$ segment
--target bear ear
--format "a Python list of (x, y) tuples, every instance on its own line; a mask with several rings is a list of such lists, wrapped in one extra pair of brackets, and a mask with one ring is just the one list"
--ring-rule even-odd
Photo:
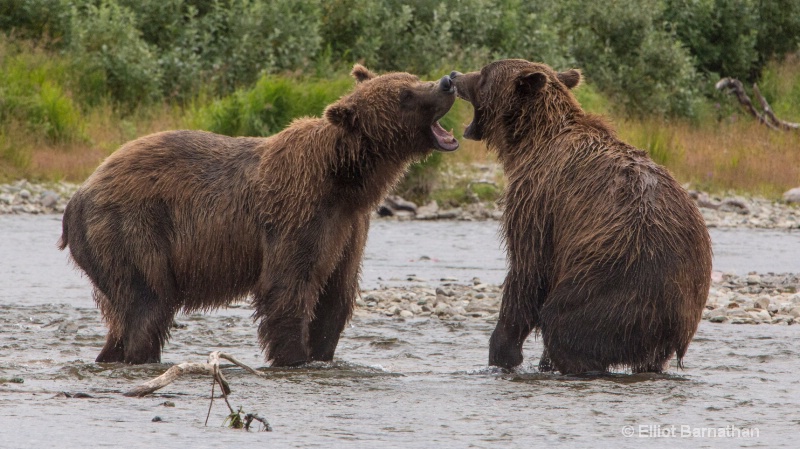
[(328, 121), (337, 126), (350, 130), (354, 129), (356, 122), (356, 117), (354, 108), (352, 106), (340, 103), (334, 103), (326, 108), (324, 115)]
[(576, 69), (571, 69), (566, 71), (558, 73), (557, 76), (560, 81), (567, 87), (571, 89), (579, 85), (582, 80), (582, 76), (580, 71)]
[(531, 95), (536, 93), (543, 88), (547, 81), (547, 76), (542, 72), (534, 71), (536, 72), (524, 72), (519, 75), (517, 79), (517, 87), (520, 92), (527, 95)]
[(350, 74), (357, 80), (357, 83), (359, 83), (373, 79), (377, 75), (375, 75), (369, 70), (361, 64), (355, 64)]

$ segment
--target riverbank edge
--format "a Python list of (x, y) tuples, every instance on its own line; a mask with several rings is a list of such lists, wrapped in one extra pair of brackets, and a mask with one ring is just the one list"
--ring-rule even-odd
[[(363, 289), (357, 301), (356, 316), (371, 316), (378, 315), (402, 320), (420, 318), (437, 319), (446, 322), (459, 322), (471, 320), (497, 322), (502, 296), (502, 286), (483, 283), (476, 277), (471, 284), (460, 284), (451, 279), (442, 279), (437, 282), (432, 282), (413, 276), (402, 279), (395, 279), (391, 282), (402, 282), (408, 284), (399, 286), (384, 286), (374, 289)], [(743, 276), (718, 272), (713, 272), (712, 284), (702, 319), (713, 323), (792, 325), (800, 322), (800, 274), (759, 274), (753, 273)]]
[[(788, 230), (800, 229), (800, 208), (789, 204), (758, 197), (726, 196), (712, 195), (704, 192), (690, 191), (690, 195), (694, 198), (709, 228), (746, 228)], [(20, 180), (9, 184), (0, 184), (0, 214), (61, 214), (65, 210), (67, 203), (80, 185), (64, 182), (48, 183), (32, 183), (25, 180)], [(443, 207), (434, 202), (419, 207), (397, 199), (381, 206), (380, 211), (373, 212), (373, 219), (405, 221), (410, 220), (451, 220), (472, 221), (501, 220), (503, 212), (502, 206), (495, 202), (485, 202), (477, 201), (454, 207)], [(400, 204), (399, 208), (394, 209), (390, 206)]]

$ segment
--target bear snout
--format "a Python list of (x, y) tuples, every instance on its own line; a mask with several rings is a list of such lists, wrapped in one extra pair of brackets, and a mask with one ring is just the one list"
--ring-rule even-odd
[(456, 71), (452, 71), (449, 76), (451, 82), (456, 90), (456, 94), (458, 97), (470, 102), (473, 102), (475, 96), (471, 94), (477, 83), (479, 76), (479, 72), (472, 72), (465, 74)]
[(455, 91), (455, 87), (450, 77), (446, 76), (445, 76), (440, 79), (439, 86), (442, 91), (445, 91), (449, 93), (454, 93)]

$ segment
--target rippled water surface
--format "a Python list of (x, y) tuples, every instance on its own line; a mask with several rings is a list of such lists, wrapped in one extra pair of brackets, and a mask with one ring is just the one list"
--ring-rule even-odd
[[(549, 445), (584, 447), (796, 447), (800, 433), (800, 326), (714, 324), (703, 321), (685, 360), (687, 369), (662, 375), (619, 375), (596, 378), (539, 374), (534, 368), (542, 348), (535, 338), (527, 342), (523, 369), (509, 373), (486, 368), (488, 339), (494, 324), (481, 321), (447, 323), (434, 319), (402, 320), (359, 314), (342, 336), (335, 362), (294, 369), (266, 369), (246, 304), (208, 314), (179, 315), (161, 365), (138, 366), (102, 365), (92, 363), (104, 340), (105, 328), (89, 294), (88, 283), (68, 266), (65, 255), (55, 250), (61, 220), (54, 216), (0, 217), (0, 448), (61, 447), (65, 448), (102, 447), (531, 447)], [(375, 222), (372, 229), (364, 267), (364, 285), (405, 284), (410, 274), (432, 280), (451, 278), (463, 283), (475, 276), (492, 283), (502, 282), (504, 263), (494, 223), (418, 223)], [(203, 377), (186, 377), (144, 399), (125, 398), (121, 393), (163, 372), (171, 362), (203, 361), (211, 350), (223, 350), (269, 374), (262, 379), (235, 368), (226, 373), (233, 389), (230, 404), (267, 417), (274, 432), (242, 432), (221, 427), (228, 408), (216, 398), (206, 427), (211, 381)], [(716, 253), (715, 268), (725, 271), (798, 272), (799, 233), (712, 230)], [(681, 433), (734, 425), (731, 438), (681, 438)]]

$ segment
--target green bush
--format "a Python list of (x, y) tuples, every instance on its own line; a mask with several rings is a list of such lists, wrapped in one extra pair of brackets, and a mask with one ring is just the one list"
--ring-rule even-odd
[(773, 59), (782, 59), (786, 55), (800, 50), (800, 3), (796, 0), (771, 0), (758, 2), (759, 13), (758, 32), (755, 48), (758, 56), (758, 60), (754, 75), (759, 75), (764, 67)]
[(16, 47), (0, 39), (0, 128), (15, 123), (28, 129), (32, 134), (43, 137), (50, 142), (70, 142), (82, 138), (83, 123), (80, 109), (68, 93), (68, 66), (63, 60), (52, 58), (41, 49), (33, 46)]
[(609, 114), (611, 107), (607, 98), (606, 98), (599, 92), (595, 86), (584, 82), (574, 89), (573, 88), (573, 93), (583, 109), (590, 113), (605, 115)]
[(213, 132), (233, 136), (268, 136), (285, 128), (293, 119), (304, 116), (320, 116), (326, 106), (352, 88), (354, 81), (349, 76), (341, 76), (332, 80), (302, 80), (273, 76), (263, 76), (253, 88), (240, 90), (197, 111), (198, 126)]
[(160, 97), (160, 87), (161, 73), (156, 54), (142, 38), (137, 26), (136, 18), (132, 11), (112, 0), (102, 0), (98, 6), (90, 3), (81, 6), (75, 5), (71, 8), (70, 48), (75, 58), (75, 71), (87, 75), (81, 77), (81, 89), (89, 103), (96, 103), (108, 95), (115, 102), (128, 105), (135, 105), (152, 101)]
[(656, 26), (656, 19), (661, 15), (660, 0), (621, 0), (616, 2), (584, 4), (576, 0), (563, 3), (561, 14), (573, 30), (572, 53), (587, 79), (612, 98), (618, 111), (631, 115), (645, 115), (650, 114), (680, 116), (691, 116), (696, 98), (696, 75), (691, 58), (672, 34)]
[(261, 75), (293, 70), (302, 70), (310, 66), (320, 49), (321, 41), (318, 30), (318, 1), (297, 2), (286, 0), (263, 1), (251, 0), (228, 0), (214, 3), (207, 14), (198, 17), (198, 34), (202, 42), (207, 42), (201, 55), (207, 77), (216, 87), (216, 92), (229, 93), (235, 89), (255, 82)]
[(664, 0), (666, 5), (663, 18), (667, 25), (687, 48), (696, 60), (697, 70), (707, 74), (712, 84), (721, 77), (726, 76), (748, 80), (758, 58), (756, 47), (759, 19), (755, 0)]
[(252, 84), (263, 74), (304, 69), (310, 66), (319, 52), (321, 41), (318, 30), (320, 17), (318, 1), (264, 0), (116, 0), (134, 14), (143, 39), (157, 52), (159, 67), (162, 73), (162, 92), (168, 97), (184, 100), (204, 89), (217, 94), (227, 94), (240, 87)]
[(47, 43), (60, 43), (67, 32), (69, 27), (69, 3), (65, 0), (3, 0), (0, 4), (0, 31), (13, 32), (16, 37), (34, 40), (47, 39)]
[(494, 59), (516, 57), (545, 62), (558, 69), (576, 66), (583, 69), (588, 79), (621, 110), (633, 116), (646, 113), (693, 116), (696, 100), (714, 96), (711, 86), (716, 76), (731, 76), (753, 81), (769, 60), (797, 50), (800, 43), (800, 4), (795, 0), (622, 0), (614, 2), (494, 0), (312, 0), (301, 2), (290, 0), (7, 0), (0, 3), (0, 30), (15, 37), (40, 41), (54, 49), (66, 49), (74, 62), (74, 79), (81, 81), (81, 102), (90, 105), (108, 98), (125, 107), (165, 99), (185, 104), (198, 95), (220, 96), (254, 84), (263, 74), (280, 74), (328, 76), (361, 61), (376, 71), (408, 71), (426, 77), (438, 77), (454, 69), (464, 71), (476, 69)]

